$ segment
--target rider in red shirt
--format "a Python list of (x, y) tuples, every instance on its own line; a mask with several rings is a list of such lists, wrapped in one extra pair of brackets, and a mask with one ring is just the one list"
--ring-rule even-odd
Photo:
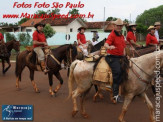
[(146, 37), (146, 46), (152, 45), (156, 45), (159, 44), (156, 37), (155, 38), (154, 32), (155, 34), (155, 29), (157, 29), (153, 26), (151, 26), (148, 28), (149, 32)]
[(140, 45), (136, 43), (136, 36), (135, 34), (136, 30), (136, 26), (138, 25), (134, 24), (129, 24), (128, 29), (127, 38), (126, 38), (129, 43), (131, 47), (142, 47)]
[(85, 27), (81, 27), (78, 29), (79, 33), (77, 35), (77, 39), (79, 48), (81, 49), (84, 55), (84, 56), (88, 56), (87, 45), (86, 43), (90, 40), (86, 41), (85, 34), (84, 33), (86, 28)]
[(44, 73), (46, 73), (49, 71), (46, 69), (45, 62), (45, 56), (43, 51), (42, 48), (43, 47), (47, 46), (46, 38), (44, 32), (43, 34), (43, 29), (45, 25), (40, 23), (36, 24), (35, 25), (36, 30), (33, 34), (33, 44), (34, 50), (36, 53), (38, 57), (38, 59), (41, 63), (42, 71), (43, 69)]
[[(120, 62), (121, 58), (125, 55), (125, 45), (126, 47), (124, 37), (121, 33), (123, 26), (123, 21), (121, 19), (117, 19), (114, 23), (115, 24), (114, 29), (109, 35), (105, 43), (105, 45), (104, 45), (107, 50), (106, 62), (108, 63), (112, 70), (113, 78), (113, 94), (114, 98), (116, 101), (117, 102), (124, 102), (120, 99), (122, 98), (118, 95), (119, 93), (119, 84), (121, 83), (122, 79), (122, 71)], [(105, 86), (108, 87), (110, 86)]]

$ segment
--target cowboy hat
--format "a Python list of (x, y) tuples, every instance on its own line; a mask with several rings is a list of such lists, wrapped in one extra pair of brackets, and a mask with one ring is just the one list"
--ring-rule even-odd
[(129, 26), (137, 26), (137, 24), (135, 23), (131, 23), (127, 26), (131, 27)]
[(41, 25), (41, 26), (45, 27), (45, 24), (39, 23), (38, 23), (33, 26), (36, 28)]
[(158, 26), (162, 24), (159, 22), (155, 22), (154, 26)]
[(146, 30), (156, 29), (156, 27), (152, 26), (148, 26), (150, 27)]
[(116, 21), (113, 21), (113, 24), (118, 25), (124, 25), (123, 21), (122, 20), (118, 18)]
[(80, 30), (82, 29), (86, 30), (86, 28), (82, 26), (83, 27), (78, 28), (78, 31), (82, 31)]

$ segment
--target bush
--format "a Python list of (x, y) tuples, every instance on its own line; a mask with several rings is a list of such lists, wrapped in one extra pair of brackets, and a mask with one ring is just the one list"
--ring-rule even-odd
[(16, 38), (14, 34), (6, 33), (6, 42), (13, 40), (16, 40)]
[(18, 36), (18, 40), (19, 40), (21, 45), (25, 47), (31, 45), (32, 45), (32, 39), (30, 35), (28, 34), (30, 33), (19, 33)]
[(46, 26), (45, 26), (43, 31), (46, 37), (47, 38), (48, 38), (52, 37), (55, 33), (55, 32), (51, 26), (49, 25), (51, 24), (46, 24)]

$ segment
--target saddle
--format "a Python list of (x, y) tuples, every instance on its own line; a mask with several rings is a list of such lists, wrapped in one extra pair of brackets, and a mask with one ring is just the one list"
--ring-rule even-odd
[(41, 63), (38, 59), (38, 57), (34, 50), (33, 49), (31, 50), (26, 50), (29, 52), (26, 58), (26, 62), (27, 60), (28, 64), (32, 65), (31, 64), (35, 67), (33, 68), (36, 69), (38, 71), (42, 71)]
[(101, 47), (100, 52), (100, 54), (98, 55), (91, 55), (91, 54), (84, 58), (85, 61), (90, 62), (95, 62), (102, 56), (106, 56), (107, 55), (105, 47)]
[(94, 72), (93, 77), (93, 83), (97, 85), (97, 84), (102, 83), (104, 84), (102, 85), (110, 85), (108, 86), (112, 87), (113, 81), (112, 71), (110, 67), (106, 61), (105, 62), (105, 57), (102, 57), (98, 63)]

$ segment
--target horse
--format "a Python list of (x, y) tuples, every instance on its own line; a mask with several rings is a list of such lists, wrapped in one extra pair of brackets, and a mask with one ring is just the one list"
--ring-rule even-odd
[[(63, 83), (63, 80), (61, 76), (59, 71), (61, 70), (61, 65), (62, 59), (68, 66), (72, 63), (71, 62), (75, 60), (77, 53), (77, 48), (71, 45), (67, 44), (54, 49), (51, 49), (51, 57), (49, 54), (46, 58), (46, 65), (49, 71), (48, 73), (49, 83), (50, 89), (49, 87), (49, 92), (51, 96), (54, 96), (54, 93), (57, 93)], [(24, 68), (27, 66), (30, 72), (30, 79), (32, 83), (34, 90), (36, 93), (40, 93), (39, 89), (38, 89), (36, 84), (34, 80), (34, 72), (37, 71), (38, 71), (38, 69), (35, 62), (36, 62), (36, 54), (33, 50), (32, 53), (34, 54), (31, 54), (31, 51), (26, 50), (18, 54), (16, 61), (15, 76), (16, 74), (16, 87), (19, 91), (20, 87), (19, 86), (19, 81), (21, 81), (21, 74)], [(55, 90), (54, 91), (52, 90), (53, 80), (53, 75), (57, 76), (56, 77), (60, 82), (57, 86)], [(33, 56), (30, 56), (31, 55)]]
[[(163, 51), (161, 50), (162, 51), (158, 51), (151, 53), (135, 58), (131, 58), (130, 61), (129, 66), (131, 66), (127, 68), (128, 74), (127, 80), (123, 81), (122, 83), (122, 87), (124, 92), (124, 96), (125, 98), (121, 113), (119, 117), (119, 122), (125, 122), (124, 120), (124, 116), (127, 111), (129, 105), (133, 99), (133, 98), (137, 96), (141, 96), (145, 101), (147, 104), (148, 108), (150, 112), (150, 118), (152, 122), (155, 122), (154, 111), (153, 105), (152, 104), (145, 93), (147, 89), (149, 84), (154, 76), (155, 76), (155, 72), (154, 72), (156, 63), (156, 59), (159, 59), (160, 63), (160, 69), (162, 69), (163, 67)], [(84, 98), (91, 88), (91, 87), (93, 83), (92, 75), (93, 77), (95, 63), (93, 62), (91, 63), (78, 60), (76, 60), (71, 64), (70, 69), (70, 75), (68, 81), (69, 96), (67, 97), (69, 98), (71, 97), (73, 101), (73, 108), (72, 115), (73, 117), (77, 114), (78, 110), (77, 104), (77, 100), (76, 100), (79, 95), (81, 96), (80, 105), (81, 103), (81, 113), (84, 118), (88, 118), (88, 114), (85, 112), (84, 103)], [(76, 87), (74, 91), (73, 89), (73, 84), (76, 83)]]
[[(5, 45), (7, 48), (8, 56), (6, 57), (0, 56), (0, 58), (2, 61), (2, 73), (4, 74), (8, 71), (11, 66), (10, 59), (11, 54), (11, 50), (13, 49), (17, 52), (21, 51), (20, 50), (20, 45), (19, 41), (13, 40), (6, 42)], [(8, 64), (8, 66), (6, 69), (5, 66), (5, 60)]]
[[(89, 55), (90, 53), (94, 55), (99, 54), (99, 50), (100, 50), (103, 45), (104, 47), (104, 44), (106, 40), (106, 38), (104, 39), (95, 45), (93, 46), (91, 42), (88, 42), (88, 46), (87, 48)], [(82, 52), (79, 48), (77, 48), (78, 50), (77, 59), (82, 60), (84, 59), (84, 56)]]

